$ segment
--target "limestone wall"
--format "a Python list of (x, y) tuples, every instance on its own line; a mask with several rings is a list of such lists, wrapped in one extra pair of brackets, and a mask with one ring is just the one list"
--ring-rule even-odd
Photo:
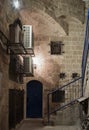
[(60, 82), (64, 84), (67, 82), (70, 82), (68, 81), (73, 80), (72, 75), (72, 73), (78, 73), (78, 76), (81, 76), (81, 68), (82, 60), (82, 56), (84, 41), (84, 29), (85, 25), (77, 22), (78, 21), (70, 21), (69, 26), (69, 35), (65, 37), (64, 37), (63, 41), (64, 45), (64, 51), (65, 53), (63, 54), (63, 58), (61, 66), (61, 70), (60, 71), (65, 73), (66, 74), (66, 78), (62, 80), (61, 78), (60, 81)]
[(78, 103), (77, 103), (70, 105), (70, 107), (67, 107), (67, 108), (57, 112), (57, 115), (55, 120), (55, 124), (60, 125), (78, 125), (80, 120), (79, 121), (80, 115), (80, 107)]
[[(23, 85), (18, 84), (10, 80), (9, 81), (9, 76), (8, 72), (9, 68), (9, 55), (7, 55), (5, 50), (3, 50), (1, 46), (0, 49), (0, 130), (8, 130), (8, 92), (9, 88), (15, 88), (19, 89), (20, 87), (22, 90), (23, 86), (26, 88), (26, 84), (28, 81), (33, 79), (41, 81), (43, 84), (44, 93), (43, 98), (43, 113), (45, 113), (47, 107), (46, 104), (46, 94), (47, 94), (49, 90), (64, 84), (65, 83), (71, 79), (71, 74), (74, 72), (78, 72), (80, 76), (81, 74), (81, 62), (82, 52), (84, 40), (84, 24), (80, 23), (84, 21), (84, 4), (82, 1), (80, 5), (80, 0), (74, 0), (71, 4), (71, 0), (66, 1), (66, 0), (61, 1), (57, 0), (52, 0), (54, 1), (47, 0), (47, 3), (43, 0), (41, 2), (37, 0), (35, 2), (34, 0), (30, 2), (32, 2), (32, 6), (35, 6), (36, 8), (40, 8), (52, 17), (59, 23), (60, 23), (59, 17), (63, 15), (70, 15), (79, 19), (78, 22), (76, 19), (69, 19), (69, 21), (66, 21), (69, 25), (65, 31), (67, 30), (69, 33), (67, 36), (63, 37), (48, 36), (48, 37), (43, 36), (39, 36), (35, 38), (35, 42), (34, 43), (35, 47), (34, 49), (36, 57), (34, 57), (39, 59), (38, 63), (36, 63), (36, 69), (34, 69), (34, 77), (30, 77), (25, 79), (25, 84)], [(14, 21), (18, 16), (18, 10), (13, 9), (9, 0), (1, 0), (0, 3), (0, 30), (2, 30), (7, 36), (8, 38), (8, 25)], [(50, 55), (50, 49), (49, 42), (53, 40), (57, 41), (61, 40), (64, 44), (64, 49), (65, 53), (63, 55), (59, 56), (54, 56)], [(59, 76), (60, 72), (65, 72), (67, 76), (65, 80), (60, 80)], [(25, 8), (29, 8), (28, 3), (31, 1), (27, 0), (24, 0), (24, 4)]]
[[(9, 103), (8, 105), (9, 101), (9, 96), (8, 98), (9, 93), (7, 92), (9, 92), (9, 88), (15, 88), (19, 89), (19, 88), (23, 89), (21, 88), (23, 87), (18, 84), (14, 82), (9, 79), (9, 55), (7, 55), (6, 51), (6, 47), (4, 48), (2, 47), (1, 42), (0, 40), (0, 130), (8, 130), (8, 119)], [(17, 15), (18, 13), (14, 11), (11, 7), (9, 0), (5, 1), (7, 0), (1, 0), (0, 3), (0, 30), (4, 32), (3, 33), (8, 37), (9, 31), (8, 32), (9, 28), (8, 29), (9, 25), (10, 24), (11, 24), (18, 15)]]

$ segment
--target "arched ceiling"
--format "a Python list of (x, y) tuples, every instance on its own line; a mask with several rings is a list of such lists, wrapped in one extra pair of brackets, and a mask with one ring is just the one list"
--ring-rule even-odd
[[(6, 12), (6, 13), (8, 17), (8, 23), (12, 21), (13, 19), (14, 18), (18, 16), (19, 18), (18, 14), (18, 12), (20, 16), (23, 23), (25, 24), (29, 24), (34, 25), (33, 27), (33, 31), (34, 31), (36, 35), (48, 35), (55, 36), (55, 35), (59, 37), (62, 36), (67, 35), (69, 32), (69, 23), (68, 23), (71, 18), (72, 18), (76, 19), (82, 23), (84, 22), (85, 16), (85, 9), (84, 7), (85, 3), (81, 0), (19, 0), (20, 4), (20, 9), (14, 9), (13, 4), (14, 3), (8, 0), (9, 1), (5, 4), (9, 6), (4, 7), (7, 8), (8, 12)], [(12, 12), (13, 10), (14, 14), (13, 16)]]
[(33, 27), (33, 33), (34, 31), (35, 35), (39, 35), (52, 36), (59, 36), (57, 37), (65, 36), (66, 34), (64, 30), (60, 25), (61, 24), (59, 24), (51, 17), (46, 13), (38, 9), (31, 9), (33, 10), (28, 9), (24, 9), (19, 12), (21, 13), (19, 13), (22, 20), (23, 24), (32, 25)]
[(79, 21), (83, 23), (84, 21), (84, 13), (85, 15), (84, 8), (84, 2), (83, 2), (80, 0), (72, 0), (74, 1), (68, 0), (69, 1), (63, 0), (45, 0), (20, 0), (22, 4), (21, 6), (22, 6), (19, 11), (20, 16), (23, 23), (24, 24), (31, 24), (33, 27), (33, 31), (35, 34), (36, 35), (56, 36), (60, 37), (68, 34), (68, 30), (69, 28), (68, 24), (70, 20), (72, 20)]
[(28, 8), (32, 9), (30, 8), (35, 7), (42, 10), (48, 14), (52, 17), (57, 21), (59, 21), (58, 18), (62, 15), (66, 15), (66, 16), (68, 15), (72, 17), (76, 17), (78, 19), (83, 23), (84, 22), (85, 10), (85, 2), (84, 2), (81, 0), (20, 0), (23, 6), (22, 8)]

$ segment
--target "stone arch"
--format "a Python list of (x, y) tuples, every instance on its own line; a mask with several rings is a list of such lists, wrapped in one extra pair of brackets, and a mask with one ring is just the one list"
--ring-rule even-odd
[[(49, 32), (50, 36), (52, 32), (52, 35), (65, 36), (67, 34), (68, 26), (66, 22), (65, 21), (63, 22), (67, 25), (65, 26), (60, 22), (58, 20), (58, 22), (52, 17), (45, 12), (39, 9), (35, 8), (32, 9), (31, 10), (29, 9), (23, 9), (19, 12), (21, 13), (19, 13), (23, 23), (25, 24), (29, 24), (33, 26), (33, 31), (34, 31), (36, 35), (40, 35), (36, 32), (39, 30), (39, 33), (42, 34), (47, 35)], [(40, 33), (40, 31), (41, 31), (43, 30), (43, 32)], [(43, 29), (41, 29), (41, 25), (42, 27)]]
[(30, 8), (32, 10), (34, 8), (35, 8), (39, 9), (47, 14), (52, 18), (59, 24), (61, 25), (61, 26), (64, 30), (67, 35), (68, 31), (68, 23), (65, 21), (62, 20), (64, 19), (60, 20), (59, 21), (59, 17), (63, 15), (74, 17), (80, 21), (82, 22), (80, 23), (84, 23), (85, 11), (84, 12), (85, 8), (84, 10), (85, 6), (85, 2), (84, 2), (80, 0), (74, 1), (76, 0), (69, 0), (65, 1), (67, 0), (61, 0), (63, 1), (59, 0), (58, 1), (52, 0), (29, 0), (31, 1), (27, 0), (23, 0), (24, 5), (23, 8)]

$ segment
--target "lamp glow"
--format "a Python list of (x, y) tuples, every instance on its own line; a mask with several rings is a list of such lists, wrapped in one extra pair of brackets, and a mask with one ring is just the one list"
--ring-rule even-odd
[(38, 66), (39, 66), (39, 67), (43, 65), (43, 58), (40, 56), (35, 57), (33, 59), (33, 63)]
[(20, 6), (20, 4), (18, 0), (14, 0), (13, 3), (13, 5), (17, 10)]

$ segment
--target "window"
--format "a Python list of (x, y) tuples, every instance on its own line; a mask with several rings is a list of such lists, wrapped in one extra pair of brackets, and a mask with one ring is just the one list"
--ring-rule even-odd
[(52, 41), (51, 42), (50, 46), (51, 50), (51, 55), (61, 55), (63, 52), (63, 45), (61, 41), (56, 41), (58, 42)]

